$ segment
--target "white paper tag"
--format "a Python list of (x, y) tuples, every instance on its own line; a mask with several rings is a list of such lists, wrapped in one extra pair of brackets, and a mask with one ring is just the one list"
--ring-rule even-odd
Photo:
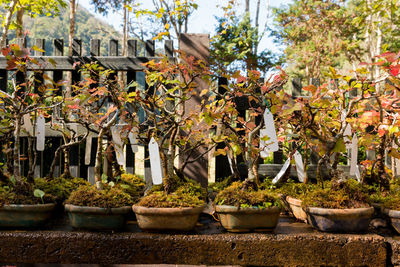
[(357, 164), (356, 167), (355, 175), (358, 182), (361, 182), (361, 173), (360, 172), (359, 167)]
[(115, 126), (111, 128), (112, 140), (113, 141), (116, 155), (117, 161), (119, 165), (123, 165), (125, 164), (124, 149), (124, 144), (121, 139), (120, 133), (117, 126)]
[(230, 167), (231, 172), (233, 175), (234, 171), (232, 165), (232, 161), (230, 157), (227, 155), (228, 160)]
[(349, 171), (350, 176), (352, 176), (356, 175), (357, 169), (358, 150), (358, 139), (357, 134), (354, 134), (352, 139), (351, 148), (351, 152), (350, 169), (350, 173)]
[(282, 177), (285, 173), (288, 168), (289, 166), (290, 168), (290, 158), (288, 158), (279, 172), (275, 177), (272, 182), (274, 184), (276, 184)]
[(156, 185), (162, 184), (162, 174), (161, 161), (158, 144), (154, 138), (152, 138), (148, 144), (149, 150), (150, 161), (152, 178), (153, 184)]
[(37, 117), (36, 124), (36, 147), (37, 151), (44, 151), (45, 143), (45, 119), (42, 114)]
[(344, 132), (343, 137), (344, 135), (344, 141), (346, 148), (347, 149), (351, 149), (352, 143), (351, 145), (351, 141), (350, 139), (352, 131), (351, 128), (350, 124), (347, 124), (345, 129)]
[(137, 153), (138, 151), (138, 147), (137, 143), (136, 134), (135, 134), (132, 132), (130, 132), (128, 136), (130, 142), (131, 148), (133, 153)]
[(33, 126), (31, 120), (30, 114), (25, 114), (23, 117), (23, 127), (27, 133), (31, 136), (33, 136)]
[[(270, 152), (278, 151), (279, 147), (276, 132), (273, 116), (271, 112), (267, 109), (266, 109), (263, 116), (264, 118), (265, 128), (261, 129), (260, 132), (260, 148), (261, 150), (260, 155), (263, 159), (269, 156)], [(268, 138), (266, 141), (262, 140), (262, 139), (267, 136)]]
[(89, 165), (90, 164), (91, 154), (91, 150), (93, 137), (92, 133), (89, 133), (86, 140), (85, 153), (85, 165)]
[[(392, 157), (392, 158), (394, 161), (395, 170), (395, 174), (393, 175), (397, 176), (400, 176), (400, 159)], [(392, 147), (396, 149), (398, 148), (398, 147), (394, 141), (393, 140), (393, 145)]]
[(303, 163), (301, 154), (297, 151), (296, 151), (294, 155), (295, 162), (297, 174), (298, 178), (300, 182), (304, 182), (305, 178), (304, 166)]

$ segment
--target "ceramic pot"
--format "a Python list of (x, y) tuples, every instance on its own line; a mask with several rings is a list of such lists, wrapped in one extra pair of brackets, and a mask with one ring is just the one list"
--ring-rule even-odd
[(198, 220), (200, 214), (203, 210), (205, 206), (197, 207), (171, 208), (152, 208), (134, 205), (132, 208), (136, 215), (137, 221), (139, 226), (142, 230), (151, 231), (161, 231), (165, 230), (180, 231), (187, 231), (192, 230), (195, 226)]
[(15, 228), (34, 228), (45, 224), (47, 220), (51, 217), (52, 212), (55, 208), (57, 204), (51, 203), (49, 204), (23, 205), (11, 204), (0, 207), (0, 227)]
[(295, 218), (304, 222), (307, 223), (307, 215), (303, 208), (302, 207), (302, 200), (301, 200), (287, 196), (286, 199), (286, 201), (289, 205), (291, 211)]
[(252, 230), (263, 231), (272, 231), (277, 225), (281, 209), (277, 207), (273, 207), (261, 209), (256, 207), (242, 208), (238, 208), (234, 206), (222, 205), (217, 205), (215, 209), (219, 217), (221, 223), (223, 227), (227, 230), (231, 232), (247, 232)]
[(374, 211), (373, 207), (364, 208), (344, 209), (332, 209), (311, 207), (307, 207), (306, 212), (308, 217), (308, 221), (312, 226), (320, 231), (327, 232), (359, 232), (367, 230)]
[(65, 204), (65, 209), (68, 213), (71, 225), (75, 228), (93, 230), (117, 230), (123, 228), (125, 224), (126, 217), (130, 210), (130, 206), (115, 208), (105, 208), (93, 207), (77, 206), (69, 204)]
[(398, 233), (400, 233), (400, 211), (396, 210), (394, 210), (383, 208), (382, 211), (383, 214), (387, 215), (390, 219), (391, 224), (393, 227), (397, 232)]

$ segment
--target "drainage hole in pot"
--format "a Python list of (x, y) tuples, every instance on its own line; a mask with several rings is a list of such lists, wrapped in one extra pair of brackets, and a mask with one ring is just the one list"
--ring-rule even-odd
[(236, 247), (236, 243), (232, 243), (231, 245), (231, 249), (234, 250)]

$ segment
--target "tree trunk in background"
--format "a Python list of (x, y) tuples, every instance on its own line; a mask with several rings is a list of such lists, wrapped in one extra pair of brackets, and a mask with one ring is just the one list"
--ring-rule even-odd
[(250, 0), (245, 0), (245, 11), (247, 14), (250, 10)]
[(75, 32), (76, 16), (76, 1), (74, 0), (70, 0), (70, 11), (69, 16), (70, 20), (69, 31), (69, 39), (68, 52), (68, 56), (72, 56), (72, 48), (73, 40), (75, 36)]
[(11, 23), (11, 19), (15, 9), (16, 5), (18, 2), (18, 0), (14, 0), (10, 3), (9, 8), (5, 17), (4, 23), (4, 27), (0, 42), (0, 46), (3, 47), (7, 46), (6, 45), (6, 41), (8, 34), (9, 27)]
[(22, 8), (21, 8), (17, 10), (17, 14), (16, 21), (17, 25), (16, 34), (16, 38), (23, 38), (24, 36), (23, 18), (24, 12), (25, 10)]

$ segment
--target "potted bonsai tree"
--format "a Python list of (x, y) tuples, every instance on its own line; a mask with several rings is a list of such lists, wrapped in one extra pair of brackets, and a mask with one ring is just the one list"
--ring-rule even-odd
[[(97, 134), (97, 145), (95, 167), (95, 185), (88, 185), (82, 186), (72, 193), (66, 201), (65, 208), (69, 215), (71, 223), (74, 228), (79, 228), (99, 230), (113, 230), (120, 229), (124, 226), (126, 217), (131, 210), (131, 206), (144, 193), (144, 181), (138, 177), (126, 174), (121, 175), (119, 164), (116, 170), (112, 171), (114, 164), (103, 165), (103, 159), (107, 156), (104, 150), (104, 141), (107, 136), (107, 145), (118, 146), (111, 139), (111, 128), (119, 122), (136, 121), (126, 105), (127, 91), (119, 88), (117, 77), (109, 70), (105, 70), (93, 62), (82, 67), (82, 72), (84, 79), (74, 87), (73, 97), (68, 102), (67, 106), (70, 118), (76, 118), (86, 131), (86, 135), (80, 138), (86, 138), (89, 131)], [(131, 125), (121, 123), (121, 132), (126, 132)], [(68, 146), (74, 140), (70, 137), (71, 141), (64, 146)]]
[[(6, 138), (4, 147), (7, 161), (4, 164), (1, 172), (0, 195), (0, 227), (35, 227), (44, 224), (46, 220), (50, 217), (52, 211), (55, 207), (55, 198), (51, 195), (44, 192), (37, 187), (32, 174), (25, 178), (21, 170), (21, 163), (20, 140), (23, 131), (31, 131), (32, 127), (28, 126), (32, 117), (44, 121), (48, 111), (62, 103), (62, 99), (54, 97), (52, 84), (39, 84), (36, 79), (38, 74), (36, 72), (29, 76), (27, 74), (28, 68), (35, 68), (40, 69), (37, 63), (29, 57), (30, 49), (22, 49), (17, 45), (11, 45), (7, 48), (2, 48), (2, 54), (7, 58), (8, 70), (16, 69), (15, 75), (19, 76), (19, 83), (16, 82), (16, 77), (12, 77), (12, 85), (8, 88), (1, 88), (0, 95), (0, 114), (2, 122), (2, 132), (9, 132), (8, 136), (1, 137)], [(42, 141), (38, 136), (36, 140), (36, 144)], [(43, 128), (36, 132), (43, 131), (39, 134), (44, 135)], [(30, 158), (30, 168), (34, 160)], [(43, 76), (44, 79), (49, 79), (47, 76)]]
[[(249, 71), (246, 78), (238, 72), (228, 79), (234, 81), (227, 87), (225, 92), (216, 92), (217, 98), (212, 102), (216, 109), (214, 118), (218, 126), (216, 135), (224, 142), (226, 148), (217, 150), (217, 154), (225, 154), (229, 157), (234, 180), (240, 178), (237, 157), (241, 154), (247, 171), (247, 179), (243, 182), (236, 182), (218, 193), (215, 200), (215, 210), (221, 220), (221, 225), (229, 231), (272, 230), (277, 226), (280, 210), (280, 201), (278, 195), (269, 190), (261, 190), (258, 172), (260, 153), (264, 153), (265, 148), (275, 142), (274, 146), (277, 146), (277, 140), (272, 140), (272, 136), (264, 134), (264, 129), (274, 128), (272, 116), (273, 110), (270, 95), (285, 82), (286, 76), (283, 71), (270, 77), (266, 82), (260, 82), (260, 73), (256, 71)], [(239, 101), (246, 105), (249, 110), (246, 117), (241, 116), (236, 108)], [(269, 116), (269, 121), (265, 118)]]
[[(308, 216), (308, 220), (313, 226), (322, 231), (365, 231), (373, 213), (373, 209), (369, 204), (368, 198), (365, 194), (363, 185), (355, 186), (352, 181), (347, 181), (349, 177), (338, 170), (339, 160), (347, 153), (346, 144), (349, 140), (345, 133), (349, 124), (354, 130), (358, 127), (356, 122), (362, 117), (366, 107), (366, 103), (370, 103), (373, 96), (369, 93), (372, 89), (371, 84), (366, 84), (365, 80), (359, 79), (351, 82), (351, 77), (338, 75), (332, 68), (331, 78), (337, 80), (337, 82), (326, 83), (318, 87), (311, 85), (302, 89), (311, 93), (310, 97), (293, 99), (281, 108), (287, 111), (282, 113), (283, 119), (293, 120), (293, 124), (298, 125), (296, 129), (298, 139), (302, 140), (313, 152), (319, 155), (316, 171), (317, 184), (320, 189), (315, 189), (304, 196), (302, 205)], [(354, 131), (352, 145), (355, 149), (353, 156), (357, 154), (358, 143), (355, 141), (357, 136), (362, 136), (361, 132)], [(350, 98), (350, 92), (356, 90), (360, 87), (360, 95)], [(331, 180), (332, 182), (327, 184), (324, 180)], [(357, 178), (361, 180), (360, 175), (356, 173)], [(330, 188), (329, 195), (326, 187)], [(352, 168), (359, 168), (355, 164)]]
[(197, 160), (207, 153), (210, 148), (205, 147), (204, 152), (194, 154), (198, 148), (206, 146), (210, 139), (207, 133), (212, 121), (204, 117), (204, 107), (208, 104), (203, 101), (202, 105), (198, 104), (188, 106), (189, 101), (193, 98), (200, 97), (208, 92), (208, 88), (201, 88), (201, 94), (197, 93), (198, 79), (208, 80), (209, 73), (203, 62), (181, 54), (177, 62), (168, 61), (166, 57), (159, 62), (150, 61), (146, 65), (146, 82), (148, 87), (146, 91), (137, 90), (130, 94), (131, 102), (144, 111), (145, 118), (138, 130), (138, 139), (144, 144), (149, 146), (150, 160), (152, 172), (153, 188), (133, 208), (137, 218), (139, 227), (144, 230), (188, 230), (193, 229), (205, 205), (206, 190), (194, 181), (195, 177), (185, 177), (184, 172), (187, 165)]

